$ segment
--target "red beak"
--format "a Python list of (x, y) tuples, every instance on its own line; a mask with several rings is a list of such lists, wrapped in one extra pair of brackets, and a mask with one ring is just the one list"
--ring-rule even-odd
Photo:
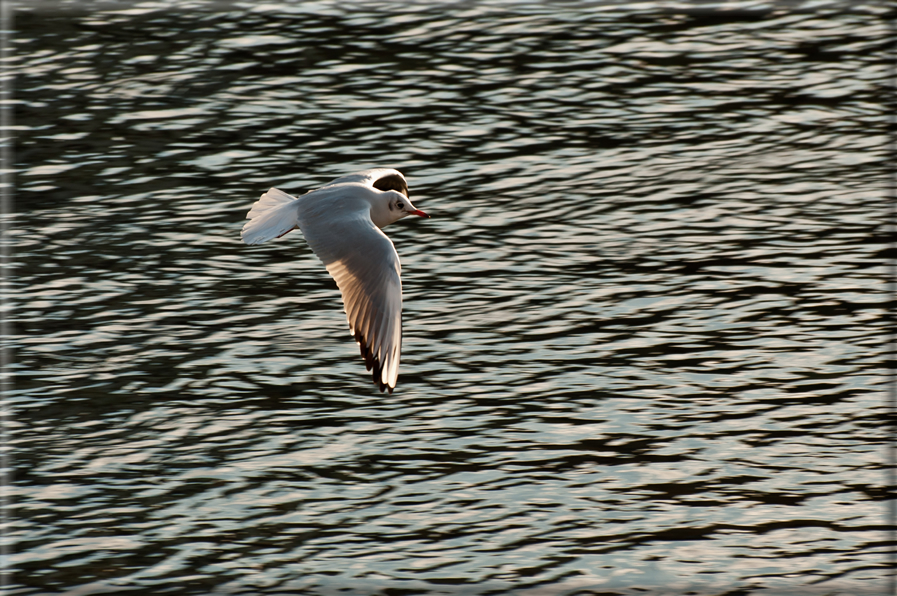
[(420, 210), (416, 210), (414, 211), (410, 211), (409, 214), (416, 215), (425, 218), (430, 218), (430, 216), (424, 212)]

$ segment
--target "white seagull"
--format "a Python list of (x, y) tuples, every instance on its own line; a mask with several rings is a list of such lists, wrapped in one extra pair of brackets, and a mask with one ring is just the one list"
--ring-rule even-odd
[(241, 234), (245, 244), (256, 245), (280, 237), (298, 227), (315, 253), (324, 264), (340, 289), (350, 330), (359, 346), (367, 367), (381, 392), (388, 389), (391, 394), (397, 382), (402, 337), (401, 326), (402, 296), (399, 258), (393, 243), (380, 229), (408, 215), (430, 218), (412, 205), (409, 199), (407, 183), (403, 175), (395, 169), (378, 168), (363, 171), (336, 179), (326, 185), (296, 198), (276, 188), (269, 189), (251, 208)]

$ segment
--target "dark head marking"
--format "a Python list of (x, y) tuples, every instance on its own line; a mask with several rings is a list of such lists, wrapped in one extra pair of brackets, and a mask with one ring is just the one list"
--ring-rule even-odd
[(408, 189), (406, 181), (399, 175), (395, 174), (389, 174), (378, 179), (373, 182), (373, 187), (381, 191), (394, 190), (402, 193), (407, 197), (409, 197)]

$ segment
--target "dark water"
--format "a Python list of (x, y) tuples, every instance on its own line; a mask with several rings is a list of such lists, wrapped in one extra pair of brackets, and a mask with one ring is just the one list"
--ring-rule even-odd
[[(890, 525), (884, 508), (887, 159), (888, 15), (878, 5), (771, 11), (754, 2), (742, 10), (660, 11), (658, 5), (448, 5), (232, 4), (192, 2), (177, 10), (157, 3), (20, 6), (15, 16), (15, 212), (10, 215), (15, 268), (14, 390), (7, 393), (15, 482), (8, 539), (15, 542), (9, 594), (520, 594), (883, 594)], [(372, 165), (398, 167), (408, 178), (414, 203), (434, 216), (388, 227), (404, 263), (404, 349), (397, 393), (381, 396), (371, 384), (346, 326), (337, 288), (297, 232), (260, 248), (244, 246), (239, 236), (247, 208), (271, 185), (296, 193)]]

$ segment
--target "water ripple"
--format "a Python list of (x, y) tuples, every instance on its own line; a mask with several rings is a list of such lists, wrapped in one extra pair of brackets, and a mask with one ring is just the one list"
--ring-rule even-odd
[[(158, 3), (68, 12), (18, 6), (14, 42), (17, 209), (10, 217), (15, 269), (14, 388), (6, 394), (15, 467), (12, 529), (15, 595), (176, 591), (183, 594), (638, 593), (864, 594), (884, 591), (886, 525), (882, 522), (886, 408), (882, 404), (887, 299), (880, 269), (885, 253), (887, 15), (877, 8), (706, 11), (618, 8), (358, 5), (350, 13), (331, 3), (245, 5), (195, 2), (176, 11)], [(269, 245), (247, 248), (238, 237), (248, 205), (270, 185), (298, 193), (370, 165), (396, 166), (408, 176), (415, 203), (435, 217), (388, 230), (404, 260), (404, 345), (399, 388), (391, 398), (372, 392), (347, 331), (335, 285), (296, 233)]]

